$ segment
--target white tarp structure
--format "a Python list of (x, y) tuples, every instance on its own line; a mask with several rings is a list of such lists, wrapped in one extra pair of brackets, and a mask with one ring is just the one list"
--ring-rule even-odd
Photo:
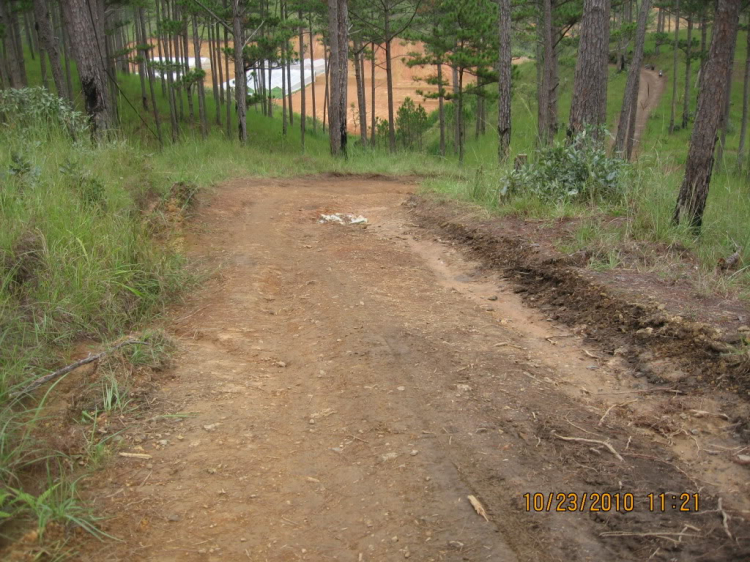
[[(325, 70), (325, 59), (304, 59), (305, 77), (305, 87), (313, 82), (313, 71), (314, 69), (316, 78), (324, 74)], [(301, 74), (302, 64), (299, 62), (290, 64), (291, 91), (294, 92), (301, 89)], [(249, 71), (247, 74), (247, 82), (248, 92), (255, 92), (258, 87), (255, 80), (260, 84), (261, 76), (259, 71)], [(271, 90), (282, 87), (282, 68), (271, 68), (271, 77), (270, 84)], [(222, 85), (225, 87), (234, 88), (236, 80), (232, 79)], [(266, 66), (265, 75), (265, 87), (268, 88), (268, 66)]]
[[(210, 69), (210, 59), (205, 57), (200, 58), (202, 69), (205, 70)], [(156, 63), (166, 62), (167, 63), (174, 62), (173, 59), (155, 56), (151, 60)], [(196, 58), (192, 57), (188, 57), (187, 60), (189, 68), (196, 68)], [(157, 77), (161, 77), (161, 71), (154, 69), (154, 75)], [(175, 62), (184, 67), (184, 59), (181, 59)], [(177, 74), (173, 72), (173, 78), (177, 79)], [(137, 66), (136, 68), (136, 74), (137, 72)]]

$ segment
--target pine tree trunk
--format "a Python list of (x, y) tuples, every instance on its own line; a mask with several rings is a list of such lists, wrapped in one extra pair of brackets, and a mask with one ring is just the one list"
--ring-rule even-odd
[(49, 89), (49, 85), (47, 71), (45, 50), (41, 49), (39, 51), (40, 70), (42, 81), (42, 85), (45, 89)]
[(4, 33), (0, 34), (7, 67), (7, 71), (11, 88), (23, 88), (26, 84), (26, 76), (23, 52), (21, 45), (17, 14), (15, 13), (14, 3), (9, 1), (4, 0), (0, 2), (0, 23), (4, 24)]
[[(618, 72), (621, 72), (625, 70), (627, 55), (627, 50), (629, 43), (629, 39), (624, 36), (624, 34), (621, 34), (620, 45), (617, 68)], [(621, 29), (626, 25), (631, 23), (632, 19), (632, 0), (624, 0), (622, 8), (622, 14)]]
[[(511, 136), (511, 89), (512, 67), (511, 32), (511, 0), (499, 0), (499, 72), (498, 95), (498, 122), (497, 126), (498, 138), (498, 158), (501, 163), (508, 157)], [(441, 100), (441, 154), (444, 154), (444, 134), (442, 122), (442, 97)]]
[[(659, 33), (663, 32), (663, 8), (657, 8), (657, 21), (656, 32)], [(657, 41), (654, 52), (657, 56), (660, 54), (660, 45)]]
[(75, 59), (82, 88), (86, 111), (91, 118), (93, 135), (98, 139), (103, 139), (112, 124), (112, 109), (103, 58), (102, 54), (97, 46), (104, 40), (104, 22), (99, 18), (98, 10), (89, 11), (87, 0), (63, 0), (63, 12), (66, 18), (66, 23), (73, 53)]
[(614, 152), (617, 154), (631, 156), (627, 148), (630, 143), (629, 139), (634, 137), (635, 131), (631, 130), (631, 122), (633, 122), (638, 110), (638, 97), (641, 68), (643, 62), (644, 48), (651, 0), (642, 0), (641, 9), (638, 16), (636, 39), (633, 56), (629, 69), (616, 138)]
[(285, 68), (285, 58), (286, 58), (284, 45), (282, 44), (280, 51), (281, 55), (280, 62), (282, 85), (281, 91), (282, 105), (282, 134), (287, 136), (287, 82)]
[[(217, 71), (217, 76), (219, 105), (224, 105), (225, 101), (225, 96), (224, 94), (225, 82), (222, 62), (221, 39), (221, 32), (218, 23), (214, 28), (214, 58)], [(217, 118), (217, 124), (220, 124), (221, 119), (219, 114)], [(220, 108), (217, 108), (217, 116), (220, 112)]]
[[(300, 125), (301, 145), (304, 150), (305, 144), (306, 122), (306, 92), (305, 69), (304, 29), (301, 23), (298, 30), (299, 40), (299, 46), (300, 70), (301, 90)], [(303, 22), (301, 8), (298, 12), (298, 18), (300, 22)], [(314, 90), (314, 81), (311, 86)]]
[[(142, 104), (144, 109), (148, 112), (148, 100), (146, 88), (146, 63), (147, 51), (144, 49), (137, 48), (138, 58), (138, 72), (141, 89)], [(135, 41), (138, 48), (146, 43), (145, 36), (141, 36), (140, 25), (138, 19), (138, 13), (141, 8), (133, 7), (133, 12), (135, 32)]]
[(690, 114), (690, 90), (691, 72), (692, 42), (693, 22), (692, 18), (689, 14), (687, 20), (687, 33), (686, 56), (686, 60), (685, 67), (686, 71), (684, 91), (682, 122), (682, 128), (684, 129), (688, 126)]
[(733, 62), (734, 45), (737, 37), (741, 0), (717, 0), (714, 28), (706, 70), (705, 82), (712, 87), (703, 89), (700, 94), (687, 160), (685, 166), (685, 177), (681, 187), (673, 217), (675, 223), (686, 221), (696, 230), (700, 229), (707, 200), (714, 161), (714, 151), (724, 109), (723, 105), (716, 102), (716, 92), (725, 92), (729, 86), (730, 72)]
[(458, 146), (459, 164), (463, 165), (464, 157), (464, 139), (465, 135), (464, 130), (463, 105), (463, 76), (464, 72), (462, 68), (458, 73), (457, 121), (458, 137)]
[(544, 91), (542, 99), (543, 125), (540, 139), (542, 144), (546, 144), (554, 138), (557, 129), (556, 116), (557, 97), (556, 92), (556, 73), (557, 59), (554, 50), (552, 31), (552, 0), (543, 0), (543, 27), (542, 36), (544, 64), (542, 74), (542, 87)]
[[(732, 64), (729, 70), (729, 76), (727, 84), (723, 94), (723, 114), (720, 126), (720, 134), (719, 143), (716, 152), (716, 156), (715, 160), (722, 166), (724, 162), (723, 156), (726, 145), (731, 105), (731, 91), (733, 79), (733, 74), (734, 68)], [(732, 44), (731, 60), (734, 61), (736, 49), (736, 41)]]
[(347, 145), (347, 104), (348, 82), (348, 47), (349, 43), (348, 34), (348, 26), (349, 22), (348, 13), (348, 5), (347, 0), (339, 0), (339, 6), (338, 15), (339, 17), (337, 38), (339, 42), (339, 88), (340, 94), (338, 102), (339, 122), (340, 129), (339, 134), (341, 141), (341, 151), (345, 156)]
[[(224, 75), (226, 80), (225, 95), (225, 109), (226, 113), (225, 117), (226, 133), (227, 138), (232, 138), (232, 103), (231, 98), (232, 94), (231, 89), (229, 84), (230, 78), (229, 63), (230, 65), (229, 56), (226, 52), (224, 58)], [(229, 34), (228, 29), (224, 26), (224, 47), (229, 48)], [(224, 9), (227, 10), (228, 6), (228, 0), (223, 0)]]
[(288, 107), (289, 121), (290, 126), (294, 126), (294, 116), (291, 77), (291, 43), (288, 43), (285, 48), (287, 55), (284, 66), (282, 68), (282, 72), (286, 71), (286, 77), (288, 98), (287, 103)]
[(329, 66), (330, 72), (329, 117), (330, 125), (329, 132), (331, 153), (337, 155), (346, 153), (347, 134), (346, 129), (347, 118), (346, 109), (347, 96), (348, 44), (347, 23), (348, 17), (346, 0), (328, 0), (329, 12), (328, 16), (330, 48)]
[(312, 74), (311, 79), (312, 116), (313, 122), (313, 132), (317, 134), (317, 124), (316, 101), (316, 97), (315, 88), (316, 78), (314, 64), (314, 41), (312, 23), (312, 17), (310, 14), (309, 19), (309, 38), (310, 50), (311, 70)]
[(10, 88), (10, 80), (8, 72), (8, 68), (6, 58), (5, 44), (4, 41), (0, 41), (0, 89)]
[(67, 92), (65, 86), (57, 45), (54, 34), (47, 0), (34, 0), (33, 5), (35, 20), (35, 27), (38, 34), (41, 47), (47, 54), (49, 59), (51, 72), (57, 93), (60, 97), (67, 98)]
[(329, 103), (330, 81), (330, 59), (328, 46), (324, 44), (324, 54), (325, 76), (325, 85), (323, 105), (323, 113), (322, 124), (323, 130), (325, 133), (328, 122), (327, 117), (327, 111)]
[[(208, 133), (208, 125), (206, 113), (204, 78), (201, 77), (198, 81), (197, 87), (199, 111), (199, 115), (201, 127), (201, 136), (205, 139)], [(192, 30), (195, 65), (196, 71), (202, 72), (201, 49), (201, 40), (198, 31), (197, 16), (192, 15)]]
[(375, 110), (376, 88), (376, 82), (375, 78), (376, 74), (376, 44), (372, 41), (371, 78), (371, 146), (376, 146), (376, 132), (377, 120)]
[[(186, 17), (185, 21), (181, 22), (183, 25), (183, 31), (180, 35), (182, 42), (181, 48), (185, 67), (185, 75), (189, 75), (190, 71), (189, 60), (189, 50), (188, 27), (188, 21), (191, 16), (184, 16)], [(192, 89), (190, 85), (186, 85), (185, 87), (187, 95), (189, 111), (189, 117), (191, 121), (193, 120), (195, 115)]]
[[(442, 63), (437, 63), (438, 98), (438, 105), (439, 125), (440, 139), (439, 144), (440, 156), (445, 157), (446, 147), (445, 114), (444, 109), (444, 95), (442, 71)], [(373, 80), (373, 90), (374, 88), (374, 78)]]
[(569, 126), (569, 135), (574, 135), (589, 126), (595, 127), (594, 136), (601, 138), (598, 129), (606, 124), (606, 103), (607, 99), (609, 30), (610, 0), (584, 0), (584, 9), (581, 24), (581, 34), (575, 71), (573, 99), (571, 108)]
[(357, 88), (357, 95), (359, 119), (359, 125), (360, 141), (363, 147), (367, 145), (367, 125), (364, 78), (362, 71), (362, 67), (360, 58), (362, 55), (362, 46), (361, 41), (357, 39), (354, 43), (355, 54), (354, 59), (355, 77)]
[(34, 42), (34, 37), (31, 32), (29, 21), (28, 12), (24, 12), (23, 16), (25, 35), (26, 33), (27, 43), (32, 61), (36, 61), (36, 50)]
[(244, 37), (241, 18), (242, 18), (242, 12), (239, 4), (239, 0), (233, 0), (232, 7), (234, 50), (235, 80), (235, 95), (237, 110), (239, 141), (243, 144), (247, 143), (246, 100), (246, 76), (244, 68), (243, 49), (244, 41)]
[(57, 20), (56, 26), (60, 31), (60, 35), (65, 72), (65, 89), (68, 100), (73, 100), (73, 92), (70, 66), (69, 47), (69, 41), (66, 29), (61, 20), (62, 6), (59, 6), (59, 11), (53, 12)]
[(216, 125), (220, 127), (221, 125), (221, 109), (220, 111), (221, 100), (219, 90), (218, 72), (215, 53), (216, 53), (216, 48), (214, 40), (214, 26), (210, 24), (206, 26), (208, 37), (208, 46), (210, 63), (210, 67), (212, 79), (212, 94), (214, 99), (215, 111), (215, 117)]
[(538, 0), (536, 55), (536, 81), (537, 103), (537, 141), (539, 145), (544, 145), (546, 141), (547, 122), (546, 124), (547, 114), (546, 109), (548, 106), (547, 98), (548, 92), (546, 81), (546, 76), (544, 65), (544, 28), (545, 4), (548, 0)]
[[(155, 78), (150, 59), (151, 50), (145, 51), (146, 61), (146, 69), (148, 78), (149, 90), (154, 118), (159, 144), (163, 146), (163, 141), (161, 129), (160, 120), (154, 89), (154, 80)], [(141, 30), (141, 35), (150, 45), (150, 41), (147, 40), (144, 10), (143, 8), (138, 8), (138, 18)]]
[(742, 170), (744, 166), (746, 143), (748, 124), (748, 118), (750, 110), (750, 29), (748, 29), (747, 36), (747, 44), (745, 70), (743, 88), (743, 105), (741, 127), (738, 155), (738, 169)]
[(452, 97), (453, 121), (453, 148), (454, 154), (458, 155), (460, 151), (460, 121), (457, 109), (457, 105), (459, 94), (459, 74), (458, 69), (454, 66), (452, 69), (452, 90), (453, 88)]
[(392, 153), (396, 151), (395, 122), (393, 92), (393, 75), (391, 51), (391, 39), (387, 38), (390, 32), (389, 27), (388, 13), (386, 10), (385, 29), (386, 36), (385, 45), (387, 92), (388, 114), (389, 126), (388, 124), (389, 138), (389, 149)]
[(678, 52), (680, 19), (680, 0), (676, 0), (676, 4), (675, 8), (676, 12), (675, 17), (675, 35), (673, 47), (673, 77), (672, 98), (670, 119), (669, 132), (671, 135), (674, 131), (676, 117), (677, 97), (678, 71)]
[[(157, 50), (160, 64), (164, 64), (166, 55), (166, 45), (164, 45), (164, 34), (162, 29), (160, 29), (160, 24), (166, 18), (162, 18), (161, 0), (157, 0), (154, 2), (156, 14), (156, 32)], [(162, 94), (163, 96), (167, 95), (167, 78), (163, 70), (160, 73), (160, 79)]]

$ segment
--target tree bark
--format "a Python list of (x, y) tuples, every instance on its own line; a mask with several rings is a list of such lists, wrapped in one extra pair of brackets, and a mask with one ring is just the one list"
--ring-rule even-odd
[(568, 134), (572, 136), (581, 131), (587, 126), (595, 127), (593, 134), (598, 138), (602, 137), (597, 129), (606, 124), (606, 105), (607, 99), (609, 31), (610, 0), (584, 0), (584, 9), (581, 24), (581, 35), (575, 71), (573, 100), (571, 108)]
[[(316, 78), (314, 64), (312, 64), (311, 69), (312, 74), (311, 81), (312, 86), (311, 89), (312, 113), (313, 125), (313, 132), (316, 133), (317, 131), (316, 97), (315, 88)], [(309, 34), (310, 56), (311, 61), (314, 61), (314, 41), (312, 23), (312, 17), (310, 14), (309, 19)]]
[(103, 53), (99, 49), (103, 48), (104, 32), (104, 22), (100, 20), (98, 10), (90, 10), (86, 0), (63, 0), (63, 11), (74, 57), (76, 62), (84, 98), (86, 111), (91, 119), (93, 136), (98, 139), (104, 138), (108, 130), (112, 125), (112, 109)]
[[(729, 71), (729, 76), (723, 96), (723, 113), (720, 125), (720, 134), (719, 143), (716, 152), (716, 160), (720, 166), (724, 164), (723, 156), (727, 138), (730, 115), (731, 103), (731, 91), (733, 79), (734, 68), (732, 64)], [(736, 50), (736, 40), (732, 47), (731, 58), (733, 62)]]
[(362, 54), (362, 46), (361, 41), (357, 39), (354, 42), (355, 53), (354, 58), (355, 76), (357, 88), (357, 97), (358, 105), (359, 125), (360, 141), (363, 147), (367, 145), (367, 119), (366, 112), (365, 89), (364, 76), (363, 76), (361, 60)]
[(285, 68), (286, 50), (284, 45), (282, 44), (280, 49), (281, 55), (280, 60), (282, 84), (281, 92), (282, 102), (282, 133), (285, 137), (287, 134), (287, 82)]
[(373, 41), (371, 45), (372, 49), (371, 70), (371, 138), (370, 143), (372, 147), (376, 146), (376, 132), (377, 120), (375, 112), (376, 86), (375, 76), (376, 74), (376, 46)]
[[(511, 136), (511, 88), (512, 66), (511, 35), (511, 0), (499, 0), (499, 54), (498, 119), (497, 129), (498, 135), (498, 158), (501, 163), (508, 157)], [(441, 153), (444, 152), (444, 134), (441, 122)], [(442, 109), (442, 97), (441, 99), (441, 111)]]
[(631, 24), (632, 18), (632, 0), (624, 0), (622, 8), (621, 29), (620, 45), (618, 56), (618, 60), (617, 69), (619, 73), (625, 70), (627, 55), (627, 49), (629, 44), (629, 40), (622, 31), (625, 25)]
[(212, 94), (214, 99), (216, 124), (221, 127), (220, 99), (218, 77), (218, 73), (215, 54), (216, 50), (214, 39), (214, 26), (210, 24), (206, 26), (208, 38), (208, 45), (210, 64), (210, 68), (212, 79)]
[(440, 154), (443, 158), (445, 156), (446, 144), (445, 118), (444, 105), (444, 95), (442, 71), (442, 63), (438, 63), (437, 67), (438, 93), (438, 104), (439, 126), (440, 137), (439, 146)]
[(247, 126), (246, 115), (247, 101), (246, 97), (247, 80), (244, 68), (243, 50), (244, 42), (244, 37), (241, 19), (242, 15), (239, 0), (232, 0), (233, 35), (234, 45), (235, 87), (235, 96), (237, 107), (238, 129), (239, 139), (242, 144), (247, 144)]
[(348, 18), (347, 0), (328, 0), (329, 13), (328, 18), (330, 46), (329, 68), (330, 72), (329, 116), (330, 125), (329, 133), (331, 153), (337, 155), (346, 153), (347, 135), (346, 127), (347, 123), (347, 110), (348, 50), (348, 32), (347, 28)]
[(676, 0), (675, 11), (675, 33), (673, 49), (673, 77), (671, 111), (670, 118), (669, 133), (672, 134), (674, 132), (676, 116), (677, 98), (678, 70), (678, 52), (680, 20), (680, 0)]
[(41, 47), (47, 54), (49, 59), (51, 72), (57, 93), (59, 97), (67, 98), (67, 92), (65, 86), (64, 79), (57, 46), (57, 42), (54, 36), (47, 0), (34, 0), (33, 5), (35, 20), (35, 25)]
[[(202, 76), (198, 81), (197, 90), (198, 94), (199, 116), (201, 127), (201, 136), (205, 139), (208, 133), (208, 126), (206, 113), (205, 92)], [(195, 65), (196, 71), (202, 72), (201, 49), (201, 40), (198, 32), (197, 15), (192, 15), (192, 28)]]
[(25, 67), (22, 48), (19, 50), (20, 41), (17, 16), (14, 10), (14, 6), (13, 2), (7, 2), (4, 0), (0, 2), (0, 23), (4, 25), (5, 29), (2, 35), (2, 46), (5, 56), (5, 61), (10, 88), (21, 88), (25, 86)]
[(544, 61), (542, 79), (543, 97), (542, 97), (543, 127), (540, 133), (541, 144), (546, 144), (554, 138), (557, 130), (557, 115), (556, 74), (557, 60), (554, 49), (552, 29), (552, 0), (543, 0), (543, 51)]
[(692, 16), (688, 14), (687, 21), (687, 33), (686, 56), (686, 60), (685, 67), (686, 71), (684, 91), (682, 122), (682, 128), (684, 129), (688, 126), (690, 114), (690, 92), (691, 70), (692, 43), (693, 21)]
[(738, 156), (738, 168), (742, 171), (744, 164), (747, 132), (748, 126), (748, 115), (750, 111), (750, 29), (748, 29), (747, 38), (747, 44), (745, 70), (743, 88), (743, 106), (741, 126)]
[[(305, 71), (305, 59), (304, 36), (304, 28), (301, 23), (298, 30), (299, 42), (299, 49), (301, 87), (301, 105), (300, 109), (301, 113), (300, 120), (300, 125), (301, 145), (304, 150), (305, 144), (306, 122), (306, 94)], [(302, 22), (303, 16), (301, 8), (298, 12), (298, 19)], [(314, 81), (311, 86), (314, 90)]]
[(393, 92), (393, 75), (391, 49), (391, 40), (388, 38), (389, 28), (388, 14), (386, 10), (385, 30), (386, 34), (385, 47), (387, 90), (388, 114), (389, 126), (388, 124), (389, 136), (389, 149), (392, 153), (396, 151), (395, 122)]
[(714, 151), (724, 109), (723, 105), (716, 102), (716, 92), (724, 92), (728, 88), (738, 28), (741, 0), (717, 0), (714, 29), (707, 63), (705, 69), (705, 81), (712, 88), (705, 88), (700, 92), (697, 111), (685, 168), (685, 176), (679, 194), (673, 217), (675, 224), (686, 220), (694, 230), (699, 230), (701, 226), (710, 184), (714, 161)]
[(651, 0), (643, 0), (638, 17), (635, 46), (632, 60), (630, 64), (616, 138), (614, 150), (616, 154), (630, 156), (627, 150), (628, 140), (634, 136), (635, 131), (630, 130), (631, 123), (638, 110), (638, 96), (641, 68), (643, 61), (645, 39)]
[[(136, 50), (138, 57), (138, 72), (141, 89), (142, 107), (148, 112), (148, 100), (146, 86), (146, 64), (147, 50), (139, 48)], [(144, 45), (146, 41), (145, 37), (145, 33), (141, 34), (140, 23), (138, 17), (139, 7), (133, 7), (132, 11), (133, 11), (135, 34), (135, 42), (138, 47)]]
[[(150, 59), (150, 54), (151, 50), (145, 51), (146, 63), (146, 70), (148, 77), (149, 90), (157, 135), (160, 145), (162, 145), (163, 141), (160, 123), (160, 119), (154, 89), (154, 75)], [(141, 28), (141, 34), (144, 39), (147, 39), (144, 11), (144, 8), (137, 8), (138, 12), (138, 22)]]

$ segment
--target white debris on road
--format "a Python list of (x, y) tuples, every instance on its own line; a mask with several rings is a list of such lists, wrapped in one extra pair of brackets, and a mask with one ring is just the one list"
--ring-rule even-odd
[(361, 215), (336, 213), (334, 214), (321, 214), (319, 222), (321, 224), (325, 223), (352, 224), (366, 224), (369, 220)]

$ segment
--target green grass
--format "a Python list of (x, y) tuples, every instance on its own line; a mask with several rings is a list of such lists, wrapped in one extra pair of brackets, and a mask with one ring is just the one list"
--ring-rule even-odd
[[(41, 122), (28, 130), (0, 127), (0, 221), (0, 408), (0, 525), (9, 519), (32, 518), (42, 530), (51, 519), (79, 525), (96, 534), (94, 518), (77, 500), (73, 472), (62, 467), (72, 464), (37, 438), (38, 427), (45, 422), (43, 405), (55, 394), (55, 382), (34, 399), (13, 400), (9, 392), (68, 360), (74, 344), (83, 341), (107, 342), (153, 321), (188, 282), (182, 258), (164, 230), (142, 216), (143, 204), (171, 197), (176, 183), (203, 189), (231, 177), (291, 176), (329, 172), (347, 173), (422, 174), (426, 189), (477, 203), (499, 216), (511, 214), (539, 218), (578, 217), (581, 224), (571, 240), (560, 241), (562, 250), (592, 249), (591, 267), (604, 271), (623, 265), (623, 247), (650, 242), (688, 248), (699, 258), (698, 282), (702, 291), (744, 292), (750, 284), (745, 271), (727, 278), (712, 274), (717, 260), (742, 245), (744, 259), (750, 258), (750, 200), (747, 196), (747, 178), (734, 169), (738, 140), (745, 44), (744, 31), (738, 41), (729, 134), (724, 164), (714, 177), (701, 237), (670, 223), (689, 140), (689, 129), (667, 134), (672, 88), (668, 87), (644, 134), (640, 158), (632, 168), (622, 200), (594, 205), (567, 201), (547, 202), (526, 194), (498, 202), (497, 191), (511, 164), (498, 166), (493, 108), (488, 107), (488, 134), (475, 139), (472, 125), (467, 126), (466, 162), (459, 168), (456, 155), (436, 156), (436, 129), (426, 135), (427, 154), (365, 149), (352, 140), (346, 160), (329, 156), (327, 133), (308, 122), (306, 145), (302, 151), (298, 120), (283, 136), (280, 107), (270, 119), (251, 107), (248, 112), (249, 145), (241, 146), (235, 139), (236, 122), (231, 125), (229, 135), (215, 122), (214, 97), (207, 95), (207, 114), (212, 126), (207, 139), (201, 139), (196, 115), (181, 123), (178, 142), (170, 141), (167, 100), (159, 94), (163, 147), (153, 138), (153, 114), (141, 107), (139, 77), (121, 75), (120, 126), (110, 142), (96, 146), (84, 141), (75, 142)], [(533, 62), (519, 65), (519, 78), (514, 85), (512, 158), (517, 154), (536, 155), (535, 67)], [(128, 381), (107, 375), (96, 392), (98, 408), (87, 420), (89, 468), (100, 466), (109, 455), (110, 443), (96, 437), (97, 411), (130, 409)], [(152, 346), (128, 349), (122, 356), (134, 365), (162, 369), (168, 362), (169, 342), (159, 333), (149, 335)], [(560, 60), (560, 124), (566, 124), (573, 82), (574, 56), (564, 53)], [(626, 75), (610, 72), (607, 122), (611, 131), (619, 113)], [(665, 46), (660, 57), (649, 53), (646, 62), (666, 70), (664, 80), (670, 79), (671, 54)], [(51, 476), (30, 486), (22, 476), (42, 467)], [(37, 62), (26, 65), (31, 85), (41, 83)], [(613, 215), (626, 221), (602, 220)], [(135, 111), (125, 101), (125, 96), (136, 105)], [(654, 53), (651, 38), (646, 51)]]
[[(698, 238), (686, 228), (673, 226), (671, 220), (683, 172), (692, 125), (668, 134), (672, 95), (672, 52), (668, 45), (662, 46), (660, 55), (655, 55), (653, 37), (648, 37), (645, 62), (663, 70), (667, 86), (657, 109), (652, 113), (643, 136), (639, 155), (628, 183), (626, 198), (616, 204), (594, 206), (569, 202), (544, 202), (533, 196), (521, 195), (502, 202), (497, 201), (497, 190), (517, 154), (525, 153), (533, 160), (536, 154), (536, 70), (533, 62), (520, 65), (512, 103), (513, 133), (510, 158), (505, 166), (497, 166), (497, 139), (493, 133), (475, 139), (471, 122), (467, 127), (465, 174), (461, 176), (433, 178), (424, 183), (428, 188), (458, 198), (478, 203), (499, 215), (512, 214), (537, 218), (613, 216), (627, 216), (626, 226), (608, 227), (606, 221), (595, 221), (595, 227), (585, 221), (581, 228), (591, 230), (577, 247), (589, 246), (608, 255), (616, 253), (619, 246), (635, 243), (655, 243), (685, 247), (694, 253), (701, 265), (700, 283), (724, 294), (745, 295), (750, 287), (750, 277), (744, 270), (730, 277), (713, 274), (718, 260), (731, 254), (739, 245), (745, 264), (750, 260), (750, 234), (745, 226), (750, 222), (750, 200), (747, 196), (748, 171), (738, 172), (736, 165), (742, 105), (742, 94), (746, 48), (746, 32), (740, 32), (737, 45), (727, 142), (722, 161), (716, 164), (701, 234)], [(573, 85), (574, 61), (571, 53), (564, 53), (560, 58), (560, 94), (559, 121), (563, 129), (567, 122)], [(625, 86), (626, 73), (617, 73), (611, 67), (607, 103), (608, 129), (615, 132)], [(680, 53), (676, 123), (681, 124), (684, 89), (684, 55)], [(695, 111), (697, 92), (695, 88), (699, 64), (695, 59), (692, 64), (691, 113)], [(494, 112), (489, 111), (487, 129), (493, 132), (496, 120)], [(435, 151), (437, 133), (433, 130), (427, 145)], [(445, 158), (457, 165), (457, 157), (452, 152)], [(608, 258), (610, 266), (618, 261)], [(698, 29), (693, 37), (701, 37)]]

